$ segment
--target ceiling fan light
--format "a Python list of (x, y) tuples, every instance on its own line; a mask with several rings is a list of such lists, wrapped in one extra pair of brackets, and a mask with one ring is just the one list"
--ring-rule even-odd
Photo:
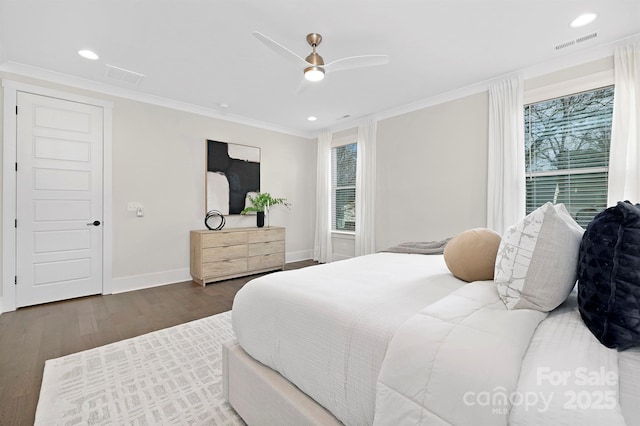
[(315, 66), (311, 66), (306, 68), (305, 67), (304, 74), (306, 80), (314, 82), (322, 80), (324, 77), (324, 69), (321, 67)]

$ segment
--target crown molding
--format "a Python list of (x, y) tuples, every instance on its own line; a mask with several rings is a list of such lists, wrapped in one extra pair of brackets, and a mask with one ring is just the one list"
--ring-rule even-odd
[(141, 92), (131, 89), (119, 87), (44, 69), (11, 61), (0, 64), (0, 71), (8, 73), (80, 89), (115, 97), (127, 99), (217, 119), (243, 125), (305, 138), (312, 139), (316, 137), (316, 132), (305, 132), (295, 129), (288, 128), (234, 114), (225, 113), (209, 108)]
[[(135, 90), (109, 85), (44, 69), (10, 61), (0, 64), (1, 71), (116, 97), (128, 99), (213, 118), (235, 123), (309, 139), (316, 139), (321, 131), (304, 131), (284, 127), (273, 124), (188, 103), (143, 93)], [(383, 111), (364, 116), (354, 117), (337, 125), (324, 129), (334, 133), (356, 127), (361, 121), (369, 119), (383, 120), (487, 91), (491, 83), (516, 75), (525, 80), (604, 58), (613, 55), (616, 47), (640, 38), (640, 34), (635, 34), (628, 37), (601, 45), (557, 57), (551, 60), (517, 70), (486, 80)], [(3, 48), (0, 44), (0, 56)]]
[(332, 132), (337, 132), (355, 127), (364, 120), (369, 119), (383, 120), (469, 96), (486, 91), (492, 83), (510, 77), (518, 76), (524, 80), (530, 79), (604, 58), (613, 55), (616, 47), (636, 40), (640, 41), (640, 33), (605, 44), (561, 56), (545, 62), (514, 71), (457, 89), (384, 111), (361, 117), (355, 117), (347, 122), (343, 122), (327, 129)]

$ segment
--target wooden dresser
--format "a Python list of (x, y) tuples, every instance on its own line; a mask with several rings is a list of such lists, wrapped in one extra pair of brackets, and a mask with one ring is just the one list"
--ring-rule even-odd
[(217, 231), (199, 230), (190, 232), (190, 272), (193, 280), (203, 285), (207, 283), (269, 271), (283, 269), (285, 261), (285, 227), (265, 227), (263, 228), (234, 228)]

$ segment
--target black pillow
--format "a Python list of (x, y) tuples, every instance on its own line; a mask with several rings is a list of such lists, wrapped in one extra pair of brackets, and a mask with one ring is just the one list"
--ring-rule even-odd
[(635, 205), (625, 201), (607, 209), (596, 216), (586, 229), (580, 245), (578, 267), (578, 301), (580, 314), (587, 327), (604, 346), (621, 350), (640, 345), (640, 204)]

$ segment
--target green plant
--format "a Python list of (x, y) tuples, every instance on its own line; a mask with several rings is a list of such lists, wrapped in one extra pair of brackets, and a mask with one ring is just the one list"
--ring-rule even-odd
[(269, 193), (263, 192), (265, 193), (257, 193), (255, 197), (249, 195), (249, 201), (251, 202), (252, 206), (247, 207), (240, 213), (244, 215), (249, 212), (264, 212), (267, 207), (269, 207), (280, 204), (288, 208), (290, 207), (290, 205), (285, 198), (273, 198)]

